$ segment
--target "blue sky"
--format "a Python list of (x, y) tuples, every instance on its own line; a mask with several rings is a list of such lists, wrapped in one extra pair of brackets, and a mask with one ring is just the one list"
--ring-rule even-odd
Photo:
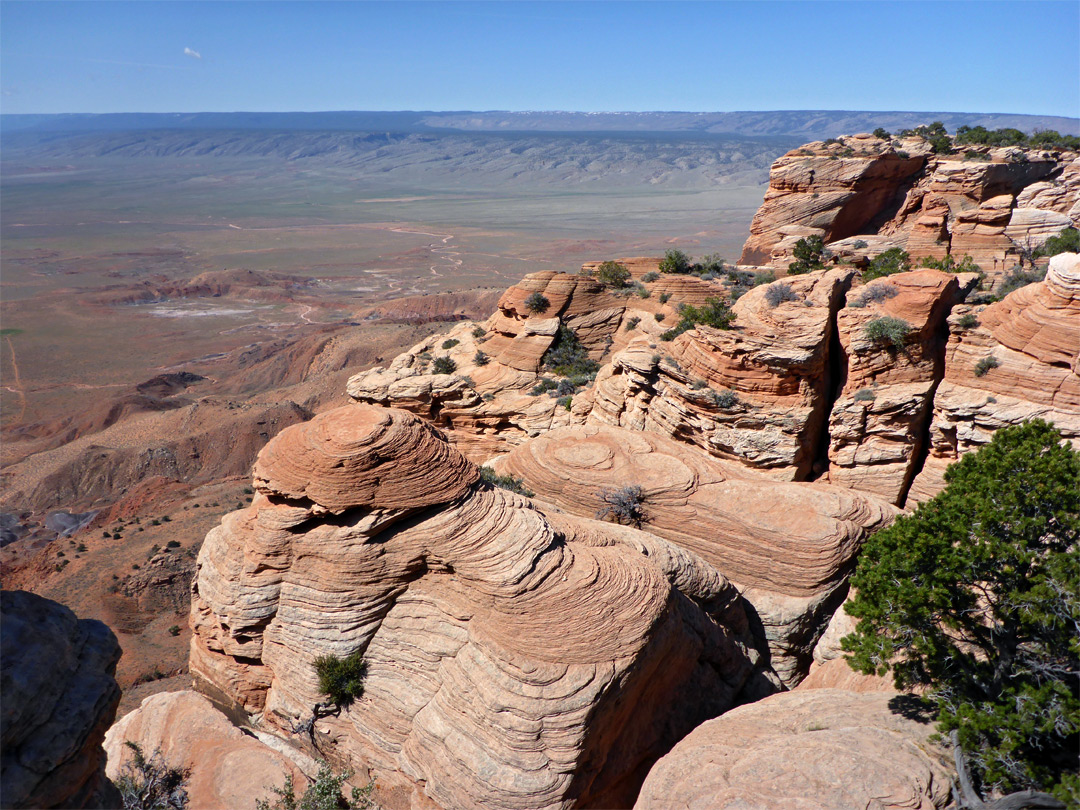
[(1080, 2), (569, 2), (96, 2), (3, 1), (0, 5), (0, 111), (10, 113), (358, 110), (570, 110), (593, 111), (670, 110), (705, 111), (800, 109), (918, 110), (1080, 115)]

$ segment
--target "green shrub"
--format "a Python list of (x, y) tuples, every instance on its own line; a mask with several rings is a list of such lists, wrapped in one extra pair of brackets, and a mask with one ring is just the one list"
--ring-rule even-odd
[(755, 287), (774, 282), (776, 278), (775, 274), (771, 270), (754, 273), (752, 277), (751, 286)]
[(707, 275), (715, 276), (725, 272), (725, 264), (723, 259), (717, 254), (709, 254), (702, 257), (694, 266), (702, 276)]
[(661, 273), (676, 274), (686, 274), (690, 272), (691, 268), (691, 264), (689, 256), (681, 250), (673, 249), (667, 251), (658, 268)]
[(181, 629), (178, 625), (173, 625), (168, 628), (169, 635), (175, 637), (180, 635)]
[(643, 275), (642, 280), (645, 283), (651, 283), (657, 281), (660, 277), (659, 273), (654, 271), (650, 271)]
[(866, 387), (855, 392), (853, 398), (855, 402), (874, 401), (876, 397), (875, 391)]
[(505, 475), (500, 475), (493, 469), (489, 467), (483, 466), (480, 468), (481, 480), (485, 483), (497, 487), (528, 497), (534, 497), (536, 493), (526, 487), (522, 479), (509, 474)]
[(821, 236), (816, 235), (803, 238), (798, 240), (793, 250), (795, 261), (790, 264), (788, 271), (790, 275), (799, 275), (824, 268), (824, 261), (828, 256)]
[(958, 324), (961, 328), (968, 329), (976, 328), (979, 324), (979, 321), (975, 314), (971, 312), (967, 312), (958, 320)]
[(891, 138), (891, 133), (883, 128), (878, 126), (873, 132), (874, 137), (884, 140), (887, 140)]
[(1050, 237), (1035, 252), (1035, 257), (1049, 257), (1067, 252), (1080, 253), (1080, 230), (1072, 227), (1068, 227), (1061, 231), (1058, 235)]
[(639, 298), (643, 299), (647, 299), (651, 296), (651, 291), (642, 284), (635, 285), (635, 291)]
[(340, 708), (347, 708), (363, 694), (363, 684), (367, 671), (367, 665), (361, 652), (356, 652), (344, 658), (328, 655), (318, 656), (314, 662), (314, 668), (317, 675), (319, 692)]
[[(846, 610), (859, 621), (854, 632), (841, 641), (853, 669), (882, 676), (891, 670), (897, 689), (919, 693), (906, 700), (936, 717), (939, 732), (952, 735), (974, 769), (973, 782), (989, 795), (1027, 789), (1050, 790), (1075, 807), (1080, 751), (1080, 701), (1075, 674), (1080, 670), (1080, 649), (1076, 629), (1080, 614), (1080, 455), (1044, 420), (998, 429), (990, 443), (946, 469), (944, 491), (868, 538), (859, 557)], [(993, 803), (984, 806), (1048, 807), (1051, 803)]]
[(479, 339), (485, 337), (486, 331), (483, 326), (478, 325), (472, 330), (471, 334), (474, 339)]
[(564, 407), (567, 411), (571, 411), (572, 402), (572, 395), (565, 395), (558, 398), (556, 402), (557, 406)]
[(171, 540), (166, 543), (166, 548), (179, 548), (182, 544), (178, 541), (174, 540)]
[(452, 338), (448, 339), (441, 344), (441, 348), (444, 350), (448, 350), (458, 345), (459, 345), (460, 341)]
[(527, 310), (531, 313), (537, 314), (545, 312), (550, 306), (550, 302), (540, 291), (535, 291), (525, 298), (524, 304)]
[(765, 297), (766, 301), (771, 308), (777, 307), (780, 303), (799, 300), (799, 296), (794, 291), (790, 284), (783, 282), (777, 282), (770, 285), (765, 293)]
[(658, 299), (661, 304), (665, 304), (669, 301), (671, 297), (670, 293), (665, 292), (659, 295)]
[(970, 255), (965, 255), (958, 263), (952, 255), (948, 255), (941, 259), (934, 259), (930, 257), (926, 257), (921, 261), (920, 266), (926, 268), (934, 269), (945, 272), (954, 273), (964, 273), (971, 272), (983, 274), (981, 268), (976, 264)]
[(666, 316), (664, 312), (655, 312), (654, 317), (655, 321), (660, 322), (664, 321)]
[(595, 274), (595, 278), (601, 283), (608, 287), (616, 289), (622, 289), (628, 286), (630, 281), (631, 275), (627, 268), (620, 263), (612, 261), (605, 261), (600, 265)]
[(682, 306), (680, 310), (681, 319), (675, 328), (662, 334), (660, 340), (669, 341), (681, 334), (700, 325), (710, 326), (714, 328), (726, 330), (730, 328), (735, 319), (735, 315), (725, 303), (717, 298), (707, 298), (705, 304), (701, 307), (686, 305)]
[(905, 321), (894, 317), (887, 316), (872, 320), (865, 325), (864, 332), (866, 338), (877, 343), (883, 343), (896, 349), (902, 346), (911, 329), (910, 325)]
[(347, 769), (339, 775), (335, 775), (329, 765), (323, 762), (313, 783), (309, 785), (301, 798), (297, 799), (292, 774), (287, 774), (283, 788), (269, 787), (269, 791), (277, 796), (277, 800), (272, 804), (260, 799), (256, 801), (256, 810), (352, 810), (379, 810), (372, 797), (375, 786), (374, 778), (363, 788), (352, 787), (350, 797), (346, 798), (342, 793), (342, 789), (353, 773)]
[(988, 373), (991, 369), (999, 367), (1000, 364), (996, 357), (990, 355), (979, 360), (976, 364), (973, 372), (976, 377), (981, 377)]
[(588, 353), (579, 341), (573, 331), (564, 325), (560, 324), (555, 340), (544, 356), (543, 363), (545, 368), (560, 376), (569, 377), (593, 377), (599, 369), (599, 364), (588, 357)]
[(432, 369), (434, 374), (453, 374), (457, 369), (457, 365), (455, 361), (448, 356), (439, 356), (433, 362)]
[(490, 361), (489, 356), (483, 351), (478, 349), (474, 356), (473, 361), (476, 366), (486, 366)]
[(636, 329), (640, 322), (641, 318), (636, 316), (627, 319), (624, 329), (626, 331), (632, 331)]
[(868, 266), (862, 272), (862, 278), (867, 281), (910, 270), (910, 255), (899, 247), (893, 247), (879, 254), (870, 261)]
[(1026, 271), (1018, 265), (1010, 269), (1003, 277), (996, 291), (997, 295), (1002, 298), (1019, 289), (1030, 284), (1042, 281), (1046, 274), (1046, 268), (1039, 269), (1035, 268)]

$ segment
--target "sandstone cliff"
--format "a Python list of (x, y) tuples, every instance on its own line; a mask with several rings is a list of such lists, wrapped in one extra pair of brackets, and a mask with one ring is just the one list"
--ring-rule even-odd
[(528, 808), (629, 805), (650, 763), (698, 723), (770, 688), (760, 674), (749, 626), (736, 589), (703, 559), (653, 535), (567, 515), (544, 515), (519, 496), (478, 483), (478, 470), (433, 429), (404, 411), (354, 404), (285, 430), (261, 452), (254, 471), (257, 494), (251, 507), (228, 515), (204, 543), (193, 588), (191, 670), (215, 691), (284, 733), (311, 714), (320, 697), (312, 663), (318, 655), (363, 652), (370, 668), (363, 696), (353, 706), (315, 724), (321, 749), (375, 770), (383, 787), (407, 806)]
[(767, 265), (786, 271), (797, 239), (818, 234), (839, 254), (859, 258), (894, 246), (907, 250), (914, 259), (970, 256), (994, 280), (1015, 264), (1024, 250), (1037, 246), (1066, 227), (1080, 227), (1080, 157), (1071, 152), (1013, 148), (959, 147), (955, 155), (934, 155), (925, 139), (912, 138), (890, 141), (863, 134), (826, 142), (812, 142), (779, 158), (771, 168), (769, 189), (753, 223), (740, 260), (742, 264)]

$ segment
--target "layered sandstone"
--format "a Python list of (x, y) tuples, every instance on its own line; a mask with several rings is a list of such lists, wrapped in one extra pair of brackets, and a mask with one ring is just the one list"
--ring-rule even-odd
[(598, 374), (590, 421), (674, 436), (721, 457), (738, 461), (782, 480), (799, 480), (812, 476), (827, 415), (827, 394), (833, 384), (829, 358), (835, 327), (835, 316), (857, 271), (851, 266), (789, 279), (795, 299), (770, 306), (767, 297), (769, 285), (758, 286), (745, 294), (732, 306), (737, 318), (729, 331), (700, 326), (665, 343), (645, 336), (636, 339)]
[(115, 715), (121, 694), (113, 675), (122, 652), (113, 633), (100, 621), (78, 619), (69, 609), (55, 602), (21, 590), (0, 592), (0, 621), (4, 627), (0, 639), (0, 690), (3, 694), (0, 729), (3, 752), (0, 761), (4, 808), (72, 808), (118, 806), (119, 798), (105, 776), (105, 754), (101, 743)]
[(635, 806), (636, 810), (660, 810), (679, 806), (701, 810), (742, 810), (868, 808), (876, 810), (934, 810), (950, 804), (950, 767), (942, 751), (929, 741), (934, 726), (906, 718), (895, 706), (895, 695), (875, 693), (863, 694), (834, 689), (799, 690), (741, 707), (700, 726), (657, 763), (648, 776)]
[(761, 621), (770, 649), (772, 667), (786, 685), (794, 686), (806, 673), (814, 646), (844, 593), (847, 578), (864, 537), (890, 522), (896, 511), (877, 499), (828, 485), (780, 483), (659, 434), (594, 424), (553, 430), (522, 445), (493, 464), (498, 471), (519, 477), (543, 499), (570, 513), (593, 517), (602, 505), (598, 495), (605, 489), (640, 486), (647, 530), (693, 552), (737, 584)]
[(1074, 153), (1012, 148), (958, 147), (956, 155), (934, 155), (920, 137), (891, 142), (860, 134), (830, 144), (814, 142), (778, 158), (770, 173), (770, 186), (752, 224), (740, 262), (786, 270), (798, 239), (813, 235), (821, 236), (840, 258), (850, 254), (851, 243), (875, 241), (859, 259), (893, 246), (906, 249), (914, 259), (970, 256), (995, 281), (1019, 260), (1020, 256), (1068, 226), (1080, 226), (1080, 159)]
[[(972, 289), (979, 279), (973, 273), (961, 277), (928, 269), (893, 275), (850, 290), (847, 307), (838, 313), (837, 326), (845, 378), (829, 415), (829, 481), (876, 494), (894, 503), (903, 504), (912, 479), (923, 457), (935, 391), (944, 374), (948, 314)], [(868, 325), (883, 318), (899, 319), (910, 330), (900, 345), (866, 336)]]
[[(447, 333), (428, 338), (396, 358), (388, 367), (378, 367), (352, 377), (347, 384), (348, 394), (358, 402), (403, 408), (425, 418), (445, 431), (455, 446), (474, 461), (482, 461), (546, 430), (583, 421), (591, 405), (590, 389), (576, 391), (568, 410), (555, 393), (531, 394), (540, 378), (546, 376), (541, 367), (545, 353), (556, 343), (560, 328), (568, 329), (587, 351), (590, 358), (599, 361), (628, 345), (633, 338), (643, 334), (657, 336), (667, 327), (655, 317), (658, 313), (668, 325), (678, 317), (674, 305), (724, 295), (721, 285), (682, 277), (674, 282), (667, 277), (645, 286), (658, 291), (645, 300), (627, 290), (615, 293), (587, 276), (542, 272), (529, 275), (502, 296), (498, 309), (484, 325), (463, 322)], [(543, 313), (531, 313), (523, 303), (532, 293), (541, 293), (550, 303)], [(435, 373), (434, 360), (447, 356), (457, 366), (452, 374)], [(671, 303), (660, 303), (665, 290)]]
[(1045, 280), (1019, 289), (1001, 301), (985, 307), (958, 307), (949, 318), (950, 336), (946, 352), (944, 379), (935, 393), (929, 436), (930, 450), (924, 466), (912, 485), (912, 496), (923, 500), (943, 489), (945, 468), (959, 457), (988, 443), (997, 429), (1034, 418), (1048, 419), (1074, 446), (1080, 443), (1080, 255), (1064, 254), (1052, 257)]
[(108, 730), (104, 746), (108, 757), (107, 774), (114, 781), (121, 776), (133, 754), (127, 743), (137, 744), (147, 758), (158, 751), (168, 767), (184, 769), (189, 774), (186, 786), (191, 810), (216, 810), (250, 806), (256, 798), (273, 799), (272, 788), (282, 788), (287, 776), (292, 776), (298, 794), (302, 793), (306, 781), (303, 771), (289, 758), (236, 727), (203, 696), (190, 691), (155, 694), (145, 699), (137, 709), (127, 714)]
[(204, 541), (193, 588), (191, 668), (196, 677), (282, 733), (310, 717), (320, 697), (312, 661), (319, 655), (363, 653), (369, 666), (363, 697), (338, 714), (318, 719), (315, 729), (322, 750), (376, 772), (382, 785), (410, 798), (412, 807), (558, 808), (628, 805), (650, 763), (699, 722), (768, 687), (753, 677), (757, 658), (737, 590), (701, 557), (646, 533), (566, 515), (547, 518), (522, 497), (475, 482), (478, 474), (439, 433), (405, 411), (353, 404), (284, 431), (259, 455), (252, 506), (226, 516)]

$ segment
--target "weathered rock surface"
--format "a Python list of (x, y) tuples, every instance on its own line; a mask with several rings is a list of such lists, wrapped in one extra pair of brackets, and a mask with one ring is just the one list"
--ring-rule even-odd
[(864, 537), (889, 523), (897, 511), (872, 497), (826, 485), (777, 482), (656, 433), (592, 424), (553, 430), (522, 445), (493, 464), (497, 471), (520, 477), (543, 499), (573, 514), (593, 517), (601, 505), (598, 495), (602, 490), (634, 485), (642, 488), (647, 530), (694, 552), (740, 587), (761, 621), (770, 649), (772, 667), (786, 685), (793, 686), (806, 674), (814, 646), (843, 594), (847, 576)]
[[(561, 325), (569, 329), (597, 362), (642, 334), (656, 336), (667, 328), (653, 316), (663, 312), (669, 326), (676, 317), (675, 303), (702, 302), (706, 296), (723, 296), (724, 287), (695, 279), (666, 277), (647, 286), (658, 291), (645, 300), (627, 292), (615, 294), (587, 276), (544, 272), (528, 276), (502, 296), (498, 311), (482, 326), (464, 322), (445, 334), (430, 337), (395, 359), (388, 368), (378, 367), (349, 379), (347, 393), (358, 402), (404, 408), (443, 428), (456, 448), (474, 461), (482, 461), (544, 431), (583, 421), (591, 406), (591, 390), (576, 392), (570, 411), (560, 404), (554, 391), (534, 397), (529, 393), (541, 378), (541, 359), (555, 341)], [(529, 313), (523, 302), (534, 291), (543, 294), (551, 304), (544, 313)], [(433, 374), (433, 360), (448, 356), (457, 367), (453, 374)], [(665, 290), (672, 297), (669, 305), (658, 300)]]
[(190, 810), (216, 810), (251, 806), (257, 798), (273, 799), (271, 788), (283, 786), (287, 775), (292, 775), (297, 794), (302, 794), (306, 781), (302, 770), (289, 758), (237, 728), (203, 696), (190, 691), (157, 694), (146, 698), (139, 707), (116, 722), (107, 732), (104, 745), (108, 757), (107, 774), (114, 781), (121, 775), (132, 754), (126, 743), (136, 743), (147, 757), (159, 750), (168, 767), (188, 769), (187, 787)]
[[(925, 451), (926, 438), (935, 392), (944, 374), (948, 314), (978, 282), (974, 273), (959, 277), (929, 269), (893, 275), (850, 290), (847, 307), (839, 312), (837, 322), (842, 359), (846, 364), (845, 379), (829, 416), (829, 481), (876, 494), (892, 502), (902, 504)], [(867, 337), (867, 325), (881, 318), (894, 318), (904, 322), (910, 330), (900, 345)]]
[[(958, 307), (949, 318), (951, 331), (946, 356), (944, 378), (935, 395), (930, 430), (930, 453), (912, 488), (912, 498), (928, 499), (944, 487), (944, 469), (961, 455), (988, 443), (997, 429), (1038, 417), (1052, 422), (1075, 446), (1080, 443), (1080, 255), (1063, 254), (1053, 257), (1045, 280), (1019, 289), (1001, 301), (985, 307)], [(968, 328), (961, 323), (966, 315), (974, 315), (978, 325)]]
[(4, 808), (72, 808), (118, 806), (119, 798), (104, 776), (105, 758), (102, 741), (115, 716), (121, 693), (113, 676), (121, 652), (115, 636), (103, 622), (79, 619), (69, 609), (55, 602), (24, 591), (4, 591), (0, 593), (0, 620), (4, 629), (0, 639), (0, 691), (4, 694), (0, 714), (0, 739), (3, 751), (0, 764)]
[(799, 690), (735, 709), (700, 726), (657, 763), (648, 776), (635, 806), (636, 810), (664, 810), (675, 807), (699, 810), (770, 810), (835, 810), (839, 808), (868, 808), (874, 810), (931, 810), (945, 807), (950, 801), (950, 770), (941, 752), (928, 741), (934, 726), (910, 720), (889, 708), (895, 696), (887, 694), (860, 694), (834, 689)]
[[(835, 316), (854, 277), (856, 268), (846, 267), (789, 279), (796, 298), (773, 307), (767, 301), (768, 286), (755, 287), (740, 298), (732, 308), (737, 317), (730, 331), (701, 326), (666, 343), (638, 337), (598, 374), (591, 420), (680, 438), (723, 458), (737, 460), (782, 480), (800, 480), (811, 476), (827, 418), (827, 393), (832, 385), (829, 357)], [(732, 404), (719, 396), (734, 391), (738, 400)]]
[(938, 156), (931, 153), (927, 142), (915, 137), (892, 143), (869, 136), (851, 136), (830, 144), (815, 141), (777, 159), (770, 173), (770, 187), (754, 220), (740, 262), (787, 270), (797, 239), (819, 234), (826, 243), (834, 243), (838, 259), (848, 254), (847, 242), (858, 236), (863, 242), (876, 238), (873, 254), (892, 246), (905, 248), (914, 259), (970, 256), (995, 281), (1017, 262), (1023, 250), (1037, 246), (1069, 225), (1080, 226), (1080, 160), (1074, 153), (1024, 149), (996, 149), (959, 147), (963, 155)]
[(249, 508), (227, 515), (204, 542), (193, 588), (191, 670), (228, 698), (282, 731), (309, 717), (320, 698), (312, 662), (318, 655), (363, 652), (370, 667), (363, 696), (349, 708), (316, 724), (322, 746), (376, 771), (383, 786), (410, 794), (412, 806), (540, 808), (628, 805), (650, 764), (691, 728), (761, 690), (748, 622), (735, 588), (702, 559), (650, 534), (565, 515), (548, 520), (522, 497), (475, 482), (477, 473), (438, 433), (404, 411), (354, 405), (318, 416), (308, 424), (284, 431), (262, 452), (256, 466), (256, 497)]

